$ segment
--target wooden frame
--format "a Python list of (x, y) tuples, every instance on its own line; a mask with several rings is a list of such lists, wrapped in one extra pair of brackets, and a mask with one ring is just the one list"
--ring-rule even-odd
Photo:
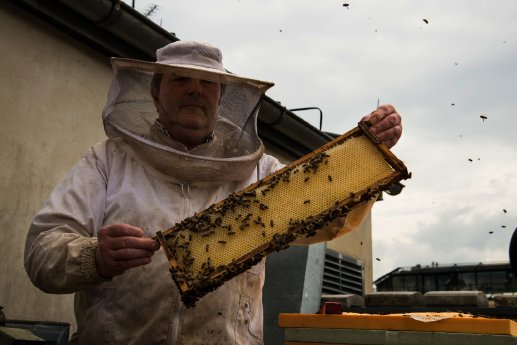
[[(197, 300), (218, 287), (226, 281), (250, 268), (271, 252), (287, 248), (293, 241), (302, 236), (314, 236), (318, 230), (324, 227), (337, 218), (346, 216), (351, 209), (376, 197), (382, 191), (387, 189), (394, 183), (411, 177), (406, 167), (370, 130), (367, 123), (361, 121), (357, 127), (278, 171), (236, 193), (166, 230), (157, 232), (157, 237), (169, 261), (171, 274), (182, 296), (182, 300), (186, 306), (193, 306)], [(307, 181), (315, 176), (314, 181), (306, 184), (317, 183), (322, 186), (322, 179), (328, 179), (329, 188), (333, 188), (331, 175), (318, 176), (319, 165), (327, 163), (330, 156), (327, 152), (339, 152), (340, 146), (353, 138), (361, 138), (362, 142), (366, 139), (369, 150), (373, 150), (382, 158), (375, 158), (387, 166), (387, 171), (378, 179), (351, 192), (349, 191), (333, 200), (331, 205), (303, 219), (284, 219), (283, 227), (275, 229), (267, 239), (264, 228), (270, 230), (274, 228), (273, 218), (267, 226), (259, 215), (251, 222), (252, 209), (261, 214), (280, 213), (285, 200), (275, 200), (266, 206), (264, 202), (267, 193), (274, 193), (276, 186), (282, 185), (283, 194), (290, 187), (286, 184), (298, 172), (302, 172), (296, 177), (298, 185), (302, 174), (307, 174), (303, 181)], [(211, 236), (219, 236), (224, 232), (229, 235), (230, 241), (240, 242), (239, 236), (256, 236), (260, 228), (265, 241), (248, 251), (241, 253), (221, 264), (213, 265), (210, 256), (201, 260), (200, 246), (206, 246), (206, 252), (209, 252), (209, 240), (213, 247), (214, 240)], [(229, 212), (235, 219), (234, 223), (221, 221), (223, 215), (228, 218)], [(219, 240), (220, 246), (226, 246), (226, 240)], [(338, 163), (354, 165), (354, 161)], [(197, 252), (193, 255), (191, 249), (197, 247)], [(253, 228), (253, 232), (248, 232), (247, 227)], [(305, 200), (303, 204), (309, 204), (310, 200)], [(240, 230), (235, 230), (238, 222)]]

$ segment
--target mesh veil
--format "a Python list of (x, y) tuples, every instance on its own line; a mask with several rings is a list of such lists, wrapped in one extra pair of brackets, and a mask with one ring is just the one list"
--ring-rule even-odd
[[(105, 130), (108, 137), (122, 139), (144, 160), (154, 168), (181, 181), (188, 182), (202, 181), (217, 182), (237, 181), (245, 179), (255, 167), (264, 150), (263, 145), (257, 134), (256, 118), (258, 113), (260, 101), (265, 91), (274, 84), (237, 76), (227, 72), (223, 69), (219, 50), (201, 43), (180, 41), (168, 45), (157, 52), (158, 62), (152, 62), (115, 58), (111, 59), (114, 75), (103, 116)], [(225, 85), (218, 111), (218, 118), (215, 126), (213, 139), (188, 151), (183, 145), (173, 140), (155, 127), (155, 120), (159, 117), (151, 94), (151, 81), (154, 73), (172, 73), (179, 76), (213, 81)], [(176, 48), (167, 50), (170, 45)]]

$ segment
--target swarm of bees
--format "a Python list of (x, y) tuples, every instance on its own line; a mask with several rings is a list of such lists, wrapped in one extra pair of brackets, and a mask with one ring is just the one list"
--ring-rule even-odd
[[(281, 170), (209, 207), (205, 210), (176, 224), (173, 228), (156, 233), (169, 260), (171, 274), (181, 293), (183, 303), (188, 307), (193, 306), (197, 300), (218, 287), (231, 278), (249, 269), (270, 253), (287, 248), (295, 240), (303, 236), (311, 237), (335, 219), (346, 216), (353, 207), (373, 198), (381, 191), (389, 188), (392, 183), (411, 177), (404, 165), (378, 142), (374, 143), (374, 149), (379, 150), (379, 164), (385, 165), (385, 177), (376, 172), (371, 174), (379, 181), (359, 189), (346, 192), (336, 199), (325, 201), (323, 197), (312, 197), (311, 188), (323, 188), (321, 195), (327, 196), (328, 192), (343, 184), (342, 174), (332, 173), (333, 169), (338, 169), (347, 162), (336, 162), (332, 152), (342, 151), (351, 138), (363, 138), (368, 145), (372, 144), (368, 139), (364, 139), (366, 129), (358, 127)], [(299, 202), (284, 199), (301, 193), (312, 198), (301, 198)], [(297, 206), (287, 213), (284, 210), (286, 202)]]

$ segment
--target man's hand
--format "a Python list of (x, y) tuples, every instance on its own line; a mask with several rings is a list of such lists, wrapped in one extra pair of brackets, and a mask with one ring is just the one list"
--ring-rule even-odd
[(113, 224), (101, 228), (98, 233), (98, 247), (96, 253), (96, 265), (98, 274), (105, 278), (111, 278), (116, 275), (122, 274), (127, 269), (147, 264), (151, 262), (151, 258), (155, 251), (159, 249), (159, 243), (149, 238), (143, 238), (143, 229), (126, 224)]
[(394, 146), (400, 138), (402, 133), (402, 128), (401, 117), (392, 105), (382, 105), (368, 115), (364, 116), (361, 120), (364, 121), (368, 120), (373, 125), (369, 129), (389, 148)]

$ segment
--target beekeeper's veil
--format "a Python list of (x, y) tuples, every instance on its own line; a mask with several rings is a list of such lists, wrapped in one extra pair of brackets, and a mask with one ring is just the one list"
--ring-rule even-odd
[[(161, 172), (185, 182), (202, 181), (220, 182), (241, 180), (249, 176), (264, 151), (263, 145), (257, 134), (256, 119), (261, 98), (272, 83), (237, 76), (226, 71), (222, 64), (222, 57), (219, 49), (200, 42), (177, 41), (157, 50), (157, 63), (130, 59), (111, 58), (114, 75), (103, 117), (105, 130), (109, 138), (120, 138), (130, 145), (140, 158)], [(151, 93), (151, 81), (154, 74), (168, 74), (166, 73), (224, 84), (214, 132), (207, 142), (190, 150), (180, 143), (174, 141), (157, 121), (158, 115)]]

